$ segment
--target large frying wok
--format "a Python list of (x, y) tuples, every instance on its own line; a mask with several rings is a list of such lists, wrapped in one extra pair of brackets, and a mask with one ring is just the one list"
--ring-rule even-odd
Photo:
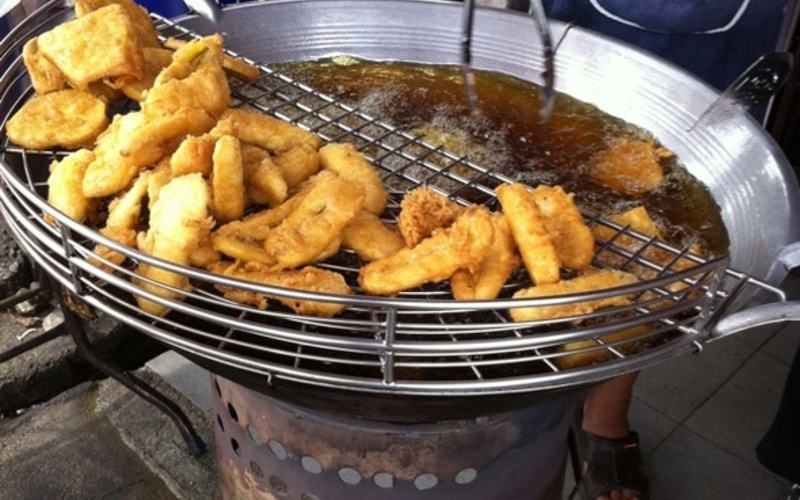
[[(87, 303), (166, 342), (216, 373), (247, 386), (313, 405), (345, 408), (356, 414), (406, 415), (409, 401), (433, 411), (438, 419), (482, 411), (470, 397), (445, 398), (441, 395), (474, 395), (496, 408), (513, 407), (612, 376), (622, 371), (642, 368), (692, 347), (694, 340), (707, 341), (709, 334), (724, 336), (756, 324), (800, 318), (800, 304), (779, 301), (756, 307), (752, 291), (777, 286), (790, 268), (800, 264), (800, 192), (792, 170), (778, 147), (756, 122), (744, 114), (719, 123), (690, 128), (717, 96), (715, 91), (676, 67), (636, 49), (587, 31), (553, 22), (554, 40), (563, 39), (556, 56), (556, 89), (652, 132), (664, 145), (676, 153), (689, 171), (708, 187), (719, 206), (730, 237), (730, 266), (764, 284), (739, 295), (736, 304), (727, 303), (722, 320), (708, 325), (700, 332), (691, 330), (677, 342), (634, 357), (577, 370), (526, 378), (425, 383), (386, 384), (386, 373), (375, 380), (326, 371), (331, 363), (313, 365), (313, 371), (252, 354), (228, 350), (228, 328), (242, 331), (249, 348), (260, 349), (268, 334), (280, 336), (276, 350), (291, 341), (300, 346), (332, 345), (339, 349), (374, 350), (381, 363), (394, 356), (378, 339), (350, 337), (335, 329), (327, 336), (289, 329), (274, 330), (269, 323), (239, 322), (232, 309), (219, 316), (196, 300), (185, 310), (205, 324), (182, 325), (181, 320), (144, 318), (115, 292), (139, 292), (125, 279), (100, 273), (81, 253), (81, 239), (111, 245), (94, 231), (59, 216), (46, 203), (29, 174), (42, 174), (19, 162), (15, 148), (6, 148), (2, 170), (6, 188), (0, 195), (16, 237), (59, 282), (84, 296)], [(415, 0), (276, 0), (227, 6), (218, 26), (191, 15), (176, 20), (199, 34), (224, 32), (228, 49), (261, 63), (308, 60), (344, 54), (375, 60), (395, 60), (456, 64), (459, 60), (461, 3)], [(477, 9), (473, 45), (473, 63), (476, 68), (494, 70), (539, 83), (543, 63), (533, 22), (526, 14), (492, 9)], [(11, 80), (11, 70), (3, 81), (6, 104), (14, 102), (17, 87), (25, 88), (24, 79)], [(2, 53), (9, 58), (25, 30), (5, 38)], [(64, 224), (60, 233), (40, 222), (43, 210)], [(425, 353), (430, 344), (413, 339), (402, 344), (408, 350)], [(363, 307), (391, 304), (360, 298)], [(466, 342), (445, 345), (449, 352), (468, 346)], [(143, 255), (117, 246), (136, 260)], [(306, 320), (290, 317), (292, 329)], [(58, 2), (48, 2), (46, 9), (55, 9)], [(52, 23), (68, 15), (56, 13)], [(506, 347), (490, 340), (489, 347)], [(315, 351), (309, 355), (333, 358)], [(347, 363), (347, 356), (334, 361)], [(297, 359), (307, 354), (301, 348)]]
[[(663, 144), (675, 152), (690, 172), (708, 187), (719, 206), (730, 237), (731, 266), (768, 283), (779, 285), (790, 268), (800, 265), (800, 190), (794, 172), (779, 147), (757, 122), (744, 112), (725, 121), (691, 127), (718, 95), (717, 91), (678, 67), (641, 50), (597, 33), (552, 21), (553, 40), (561, 40), (556, 56), (556, 90), (597, 106), (602, 110), (651, 131)], [(281, 0), (229, 6), (216, 29), (226, 34), (226, 44), (234, 51), (263, 63), (308, 60), (344, 54), (375, 60), (394, 60), (456, 64), (460, 59), (460, 26), (463, 4), (443, 1), (395, 0)], [(480, 7), (475, 17), (473, 45), (473, 67), (498, 71), (541, 84), (542, 53), (533, 20), (524, 13)], [(790, 304), (756, 308), (750, 307), (717, 323), (715, 333), (722, 336), (756, 324), (800, 318), (800, 305)], [(211, 29), (207, 21), (191, 16), (180, 21), (201, 32)]]

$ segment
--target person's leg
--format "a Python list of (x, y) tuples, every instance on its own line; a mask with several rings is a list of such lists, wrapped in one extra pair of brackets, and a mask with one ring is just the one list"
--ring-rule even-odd
[[(633, 389), (638, 373), (634, 372), (614, 378), (595, 386), (587, 396), (583, 406), (582, 430), (586, 433), (584, 437), (586, 454), (583, 465), (586, 484), (584, 491), (597, 491), (596, 497), (585, 500), (635, 500), (641, 497), (635, 490), (616, 484), (613, 477), (623, 476), (623, 483), (642, 485), (642, 494), (647, 495), (647, 480), (638, 469), (639, 454), (637, 437), (631, 433), (628, 420), (628, 413), (633, 393)], [(604, 484), (615, 484), (618, 486), (605, 488)], [(593, 477), (586, 477), (587, 473), (591, 473)], [(627, 470), (619, 471), (620, 467)], [(604, 461), (615, 463), (602, 463)]]

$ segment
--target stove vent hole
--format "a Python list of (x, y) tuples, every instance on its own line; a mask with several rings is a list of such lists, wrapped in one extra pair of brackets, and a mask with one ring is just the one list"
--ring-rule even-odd
[(462, 470), (456, 475), (455, 480), (456, 483), (462, 485), (468, 484), (474, 481), (477, 477), (477, 470), (472, 468), (468, 468)]
[(221, 389), (217, 380), (215, 378), (214, 380), (214, 386), (217, 393), (220, 398), (222, 397)]
[(414, 479), (414, 483), (415, 487), (419, 490), (426, 490), (434, 488), (438, 483), (438, 478), (433, 474), (425, 473), (418, 476)]
[(225, 432), (225, 428), (221, 417), (218, 413), (217, 415), (217, 420), (219, 427), (222, 432)]
[(241, 453), (240, 446), (237, 440), (232, 438), (231, 439), (231, 446), (235, 454), (239, 457), (241, 457)]
[(382, 472), (376, 474), (373, 478), (374, 483), (379, 487), (385, 489), (390, 489), (394, 487), (395, 481), (394, 476), (389, 473)]
[(309, 493), (303, 493), (300, 498), (300, 500), (321, 500), (316, 495)]
[(269, 440), (268, 445), (269, 448), (276, 457), (280, 460), (285, 460), (287, 457), (287, 452), (284, 446), (279, 442), (275, 440)]
[(322, 471), (322, 467), (319, 461), (318, 461), (312, 457), (308, 456), (303, 456), (301, 459), (301, 464), (306, 471), (315, 474), (320, 474)]
[(247, 425), (247, 433), (250, 438), (255, 444), (260, 445), (262, 444), (262, 442), (259, 434), (257, 429), (251, 425)]
[(260, 479), (264, 477), (264, 476), (263, 472), (261, 468), (255, 461), (251, 461), (249, 465), (250, 469), (254, 476)]
[(231, 418), (235, 421), (238, 422), (238, 415), (236, 411), (236, 410), (231, 403), (228, 403), (227, 407)]
[(361, 475), (356, 469), (345, 467), (340, 469), (338, 474), (341, 480), (345, 483), (351, 485), (356, 485), (360, 483), (362, 479)]
[(278, 492), (281, 493), (288, 493), (288, 487), (284, 481), (280, 478), (276, 476), (271, 476), (269, 482), (270, 480), (270, 486)]

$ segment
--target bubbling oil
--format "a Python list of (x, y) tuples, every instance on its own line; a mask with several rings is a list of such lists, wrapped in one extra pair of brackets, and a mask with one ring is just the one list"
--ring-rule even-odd
[(404, 62), (377, 62), (347, 58), (277, 64), (274, 69), (397, 127), (416, 133), (459, 154), (467, 155), (473, 163), (495, 169), (516, 180), (534, 187), (539, 184), (558, 185), (575, 194), (575, 200), (583, 208), (593, 213), (608, 216), (643, 204), (653, 218), (663, 227), (665, 238), (672, 243), (688, 246), (696, 243), (710, 255), (719, 255), (727, 252), (729, 241), (718, 207), (708, 190), (683, 167), (674, 155), (661, 160), (666, 180), (656, 190), (634, 197), (616, 193), (593, 182), (586, 173), (586, 167), (593, 156), (620, 138), (653, 140), (658, 147), (658, 140), (647, 131), (603, 112), (566, 94), (557, 93), (552, 115), (546, 125), (538, 120), (540, 87), (529, 82), (496, 72), (476, 71), (476, 86), (481, 112), (477, 115), (470, 113), (459, 68), (453, 66), (420, 64)]

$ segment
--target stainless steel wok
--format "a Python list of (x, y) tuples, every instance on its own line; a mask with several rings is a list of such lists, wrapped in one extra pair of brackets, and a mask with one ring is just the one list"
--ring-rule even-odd
[[(689, 130), (718, 95), (717, 91), (678, 67), (641, 50), (588, 30), (552, 21), (553, 39), (561, 41), (556, 56), (556, 89), (646, 129), (677, 154), (689, 171), (708, 187), (721, 208), (723, 220), (730, 235), (731, 266), (771, 284), (779, 284), (790, 269), (800, 265), (800, 191), (794, 172), (779, 147), (757, 122), (748, 115), (733, 116), (730, 120)], [(217, 29), (226, 33), (226, 44), (234, 51), (263, 63), (308, 60), (337, 55), (353, 55), (374, 60), (401, 60), (417, 62), (455, 64), (459, 63), (461, 4), (456, 2), (411, 0), (278, 0), (228, 7)], [(499, 71), (540, 84), (543, 62), (539, 39), (531, 17), (519, 12), (480, 7), (474, 20), (473, 65), (477, 68)], [(716, 335), (723, 335), (765, 322), (800, 319), (800, 304), (787, 304), (760, 309), (752, 307), (719, 322), (714, 329)], [(185, 18), (180, 22), (201, 32), (210, 28), (205, 19)]]

